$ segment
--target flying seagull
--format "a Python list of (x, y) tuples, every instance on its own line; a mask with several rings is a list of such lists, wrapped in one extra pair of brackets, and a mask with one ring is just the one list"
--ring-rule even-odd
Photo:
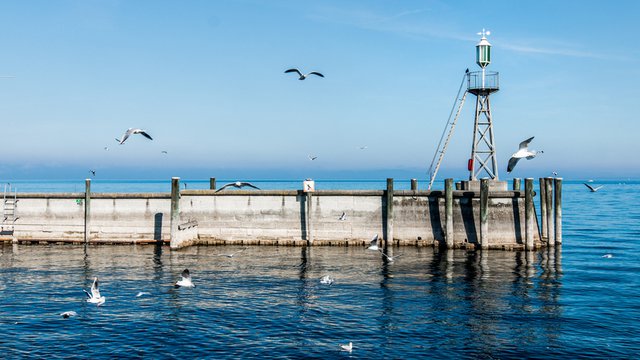
[(399, 254), (395, 256), (389, 256), (385, 253), (381, 251), (381, 254), (385, 256), (388, 260), (389, 262), (393, 262), (399, 257), (403, 255), (404, 254)]
[(67, 311), (62, 313), (59, 315), (66, 319), (67, 318), (72, 317), (77, 315), (78, 314), (74, 311)]
[(316, 75), (324, 78), (324, 75), (318, 72), (314, 71), (307, 73), (309, 74), (304, 74), (297, 69), (298, 68), (293, 68), (285, 71), (285, 73), (290, 73), (294, 72), (298, 74), (299, 76), (299, 80), (304, 80), (310, 75)]
[(89, 171), (92, 175), (93, 176), (97, 175), (96, 174), (95, 170), (90, 169)]
[(347, 352), (351, 353), (353, 348), (352, 342), (347, 343), (349, 344), (344, 345), (340, 345), (340, 348), (344, 351), (349, 351)]
[(260, 190), (259, 189), (259, 188), (248, 182), (243, 182), (237, 181), (235, 182), (226, 184), (216, 191), (217, 192), (221, 191), (226, 188), (229, 187), (234, 187), (239, 189), (246, 186), (247, 187), (249, 187)]
[(308, 158), (312, 161), (317, 159), (317, 156), (313, 155), (308, 155)]
[(99, 289), (99, 284), (98, 279), (99, 278), (95, 277), (91, 288), (90, 291), (92, 292), (90, 293), (83, 289), (83, 290), (86, 294), (88, 297), (87, 302), (97, 304), (98, 306), (102, 305), (106, 301), (105, 297), (101, 296)]
[(116, 139), (119, 143), (121, 145), (128, 139), (130, 135), (134, 134), (138, 134), (142, 135), (150, 140), (153, 140), (152, 137), (143, 130), (138, 128), (130, 128), (126, 130), (121, 139)]
[(196, 286), (192, 283), (191, 276), (188, 269), (184, 269), (181, 275), (181, 279), (179, 280), (175, 283), (175, 287), (194, 287)]
[(240, 253), (248, 249), (248, 247), (245, 247), (241, 249), (232, 253), (226, 254), (219, 254), (216, 256), (225, 256), (229, 258), (231, 258), (235, 256), (235, 255)]
[(326, 285), (331, 285), (334, 281), (334, 280), (331, 276), (327, 275), (325, 275), (320, 279), (320, 283)]
[(584, 184), (591, 192), (595, 192), (602, 188), (605, 185), (595, 186), (596, 187), (589, 185), (591, 184), (585, 183)]
[(376, 234), (372, 239), (367, 249), (368, 250), (376, 250), (374, 251), (380, 250), (379, 246), (378, 245), (378, 234)]
[(533, 140), (534, 136), (520, 143), (518, 151), (513, 154), (508, 163), (507, 173), (509, 173), (513, 170), (517, 163), (521, 158), (525, 158), (528, 160), (533, 159), (539, 153), (543, 153), (543, 151), (529, 150), (528, 147), (529, 143)]

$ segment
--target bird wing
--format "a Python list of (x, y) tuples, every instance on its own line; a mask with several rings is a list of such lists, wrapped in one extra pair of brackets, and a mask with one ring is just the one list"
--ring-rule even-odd
[(602, 186), (598, 186), (593, 189), (596, 191), (602, 188), (604, 185), (600, 185)]
[(222, 187), (215, 191), (217, 192), (221, 191), (230, 186), (234, 186), (234, 183), (229, 183), (222, 186)]
[(310, 75), (316, 75), (324, 78), (324, 75), (318, 72), (312, 71), (314, 72), (309, 72), (311, 73), (307, 74), (307, 76)]
[(586, 183), (584, 183), (585, 186), (589, 188), (593, 193), (595, 190), (592, 186)]
[(517, 163), (519, 159), (520, 158), (512, 157), (511, 157), (508, 163), (507, 172), (509, 173), (513, 170)]
[(287, 73), (295, 72), (300, 76), (302, 76), (302, 74), (298, 69), (294, 68), (290, 69), (289, 69), (284, 72)]
[(370, 247), (376, 245), (378, 240), (378, 234), (376, 234), (372, 239), (370, 242)]
[(242, 182), (240, 186), (243, 187), (241, 186), (246, 186), (251, 187), (256, 189), (260, 189), (258, 187), (250, 183), (246, 182)]
[(83, 290), (89, 299), (90, 298), (92, 297), (90, 293), (84, 289)]
[(535, 138), (533, 137), (532, 137), (528, 139), (523, 141), (519, 144), (519, 149), (523, 149), (528, 147), (528, 144)]
[(91, 294), (93, 298), (98, 298), (102, 297), (100, 295), (98, 277), (94, 278), (94, 281), (91, 288)]
[(150, 140), (153, 140), (151, 136), (144, 131), (142, 130), (141, 129), (138, 133), (142, 135)]

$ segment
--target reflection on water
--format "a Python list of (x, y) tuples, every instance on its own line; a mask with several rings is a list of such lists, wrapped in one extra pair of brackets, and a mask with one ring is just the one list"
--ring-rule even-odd
[[(114, 356), (174, 356), (189, 350), (193, 356), (269, 356), (321, 358), (339, 355), (338, 343), (354, 341), (354, 355), (373, 358), (424, 356), (448, 358), (453, 354), (464, 354), (471, 357), (561, 354), (567, 345), (563, 339), (562, 272), (560, 248), (535, 253), (490, 251), (474, 252), (441, 250), (429, 248), (401, 248), (402, 256), (392, 262), (376, 252), (357, 247), (252, 247), (232, 258), (218, 255), (235, 251), (234, 247), (194, 247), (178, 251), (155, 245), (141, 246), (15, 246), (4, 246), (0, 264), (0, 326), (5, 336), (0, 350), (16, 356), (36, 347), (41, 356), (67, 356), (72, 348), (90, 356), (108, 353)], [(106, 304), (99, 308), (85, 302), (82, 288), (89, 288), (94, 275), (99, 277)], [(184, 268), (190, 268), (196, 289), (176, 289), (172, 286)], [(89, 337), (93, 345), (60, 342), (66, 338)], [(58, 314), (70, 310), (78, 312), (77, 318), (62, 321)], [(319, 278), (329, 274), (337, 280), (331, 286), (319, 284)], [(139, 291), (150, 292), (149, 296), (135, 297)]]

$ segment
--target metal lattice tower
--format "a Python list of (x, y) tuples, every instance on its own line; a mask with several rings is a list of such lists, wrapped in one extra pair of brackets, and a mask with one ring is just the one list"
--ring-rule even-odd
[(481, 71), (471, 72), (467, 74), (467, 78), (468, 82), (467, 91), (477, 97), (474, 126), (474, 132), (471, 156), (468, 163), (468, 170), (470, 171), (469, 180), (477, 180), (482, 172), (486, 172), (491, 179), (498, 180), (498, 169), (495, 146), (490, 103), (490, 94), (499, 90), (499, 77), (497, 72), (488, 72), (484, 69), (490, 64), (491, 46), (485, 37), (491, 33), (484, 30), (477, 34), (482, 36), (481, 40), (476, 46), (477, 63), (482, 69)]

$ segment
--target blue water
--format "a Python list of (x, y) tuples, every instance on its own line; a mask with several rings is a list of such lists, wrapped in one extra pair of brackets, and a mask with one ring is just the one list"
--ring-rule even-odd
[[(375, 253), (360, 247), (252, 247), (232, 258), (217, 255), (240, 249), (235, 246), (195, 247), (173, 252), (165, 247), (145, 246), (3, 245), (0, 258), (0, 352), (2, 358), (324, 358), (637, 358), (640, 348), (640, 206), (640, 182), (609, 181), (598, 193), (591, 193), (579, 182), (564, 181), (564, 243), (561, 249), (543, 250), (534, 253), (493, 251), (475, 252), (406, 247), (394, 249), (395, 254), (404, 254), (391, 264)], [(88, 289), (94, 276), (99, 276), (106, 302), (101, 308), (86, 302), (82, 289)], [(184, 268), (190, 268), (196, 288), (175, 290), (172, 286)], [(351, 185), (355, 188), (384, 188), (384, 181)], [(326, 274), (336, 278), (332, 286), (321, 285), (319, 279)], [(63, 320), (59, 313), (73, 309), (79, 316)], [(339, 345), (353, 341), (353, 353), (341, 352)], [(139, 191), (155, 191), (152, 186), (168, 187), (168, 182), (162, 182)], [(140, 290), (151, 294), (135, 297)]]

